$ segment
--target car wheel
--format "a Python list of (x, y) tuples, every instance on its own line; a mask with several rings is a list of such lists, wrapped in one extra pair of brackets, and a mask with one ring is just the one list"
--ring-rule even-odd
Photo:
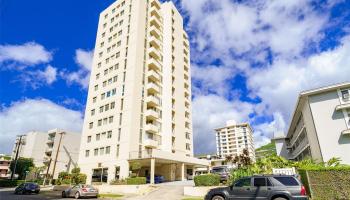
[(219, 195), (215, 195), (212, 199), (213, 200), (224, 200), (224, 198), (223, 197)]
[(76, 192), (74, 197), (76, 198), (74, 199), (79, 199), (80, 197), (80, 193), (78, 192)]
[(274, 200), (289, 200), (283, 197), (278, 197), (273, 199)]
[(65, 191), (62, 191), (62, 198), (66, 198), (66, 194)]

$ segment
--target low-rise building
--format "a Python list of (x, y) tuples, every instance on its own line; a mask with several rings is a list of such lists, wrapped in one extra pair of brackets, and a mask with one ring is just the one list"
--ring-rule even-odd
[(248, 149), (249, 157), (255, 162), (255, 151), (253, 137), (253, 133), (252, 129), (248, 123), (242, 123), (238, 124), (233, 121), (228, 121), (225, 127), (215, 129), (216, 133), (216, 137), (217, 155), (222, 158), (226, 158), (228, 156), (236, 156), (242, 154), (244, 149)]
[(350, 158), (349, 154), (350, 150), (350, 100), (349, 96), (350, 90), (350, 82), (339, 84), (301, 92), (299, 96), (297, 102), (288, 131), (286, 136), (275, 137), (277, 153), (291, 160), (301, 160), (306, 158), (310, 158), (324, 163), (333, 157), (337, 157), (341, 159), (343, 163), (350, 164)]
[(0, 178), (8, 178), (9, 176), (9, 169), (11, 161), (11, 156), (3, 155), (5, 154), (0, 154)]
[[(24, 134), (20, 140), (20, 136), (17, 137), (13, 150), (12, 155), (12, 159), (14, 159), (18, 149), (18, 157), (32, 158), (34, 163), (36, 167), (46, 166), (49, 168), (48, 173), (52, 175), (54, 173), (54, 178), (58, 178), (58, 173), (62, 171), (69, 171), (76, 166), (78, 160), (80, 143), (81, 134), (57, 129), (54, 129), (47, 132), (40, 132), (34, 131)], [(57, 159), (56, 156), (57, 152), (58, 154)], [(46, 174), (47, 170), (46, 168), (45, 172)]]

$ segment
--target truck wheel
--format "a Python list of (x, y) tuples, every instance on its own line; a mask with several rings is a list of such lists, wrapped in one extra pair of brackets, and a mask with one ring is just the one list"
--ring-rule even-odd
[(223, 197), (219, 195), (215, 195), (212, 199), (213, 200), (224, 200), (224, 198)]

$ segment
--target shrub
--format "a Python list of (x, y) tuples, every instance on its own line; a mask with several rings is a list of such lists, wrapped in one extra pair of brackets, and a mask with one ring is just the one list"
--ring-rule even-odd
[(216, 174), (207, 174), (203, 175), (199, 175), (194, 177), (195, 186), (218, 186), (220, 183), (220, 176)]
[(0, 187), (15, 187), (25, 182), (24, 180), (0, 180)]
[(126, 178), (126, 181), (127, 185), (135, 185), (146, 184), (146, 178), (144, 177), (136, 177), (132, 178)]
[(126, 181), (122, 179), (123, 180), (114, 179), (116, 180), (112, 180), (110, 181), (110, 185), (126, 185), (127, 184)]
[(338, 167), (331, 167), (322, 169), (300, 170), (299, 171), (300, 176), (302, 181), (306, 188), (309, 195), (311, 195), (312, 199), (322, 200), (335, 199), (350, 199), (350, 171), (349, 167), (340, 166)]

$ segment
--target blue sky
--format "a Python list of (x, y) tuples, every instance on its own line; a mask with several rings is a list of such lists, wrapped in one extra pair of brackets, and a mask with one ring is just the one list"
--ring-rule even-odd
[[(185, 27), (190, 37), (191, 47), (193, 107), (194, 149), (196, 153), (215, 153), (215, 145), (213, 129), (224, 125), (226, 120), (234, 120), (238, 122), (250, 122), (254, 129), (254, 139), (257, 146), (267, 143), (273, 135), (283, 134), (288, 126), (298, 93), (303, 90), (350, 80), (350, 1), (344, 0), (317, 1), (301, 0), (259, 0), (245, 1), (223, 0), (179, 0), (174, 2), (184, 17)], [(40, 0), (31, 1), (3, 0), (0, 5), (0, 152), (10, 153), (15, 135), (34, 130), (46, 131), (55, 127), (77, 131), (81, 130), (87, 93), (87, 86), (98, 21), (99, 12), (111, 4), (114, 0), (52, 0), (48, 1)]]

